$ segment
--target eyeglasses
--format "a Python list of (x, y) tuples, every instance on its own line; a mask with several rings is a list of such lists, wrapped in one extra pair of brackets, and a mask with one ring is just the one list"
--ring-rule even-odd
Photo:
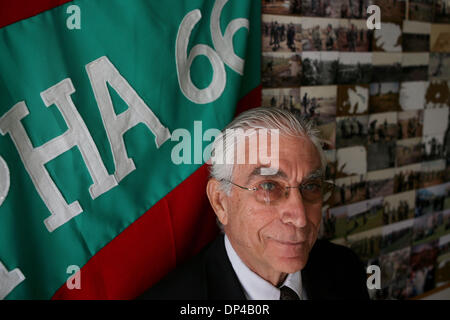
[(256, 200), (262, 203), (274, 205), (288, 198), (289, 197), (290, 189), (298, 189), (301, 194), (303, 201), (312, 204), (320, 202), (325, 202), (330, 199), (331, 196), (335, 187), (333, 183), (319, 179), (310, 180), (297, 186), (286, 186), (276, 181), (268, 180), (259, 183), (254, 187), (247, 187), (241, 186), (229, 180), (222, 180), (242, 189), (254, 192)]

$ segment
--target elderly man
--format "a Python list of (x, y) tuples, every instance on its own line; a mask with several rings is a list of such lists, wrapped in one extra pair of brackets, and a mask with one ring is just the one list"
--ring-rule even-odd
[[(207, 194), (223, 233), (197, 256), (190, 260), (144, 294), (140, 298), (153, 299), (243, 299), (256, 300), (263, 299), (288, 300), (311, 299), (368, 299), (364, 268), (357, 257), (350, 249), (317, 239), (322, 213), (323, 196), (330, 192), (332, 185), (324, 180), (324, 169), (326, 164), (317, 131), (308, 123), (298, 119), (290, 111), (273, 108), (256, 108), (243, 113), (230, 123), (220, 136), (215, 141), (212, 151), (211, 177), (207, 186)], [(250, 140), (252, 129), (255, 134), (263, 132), (268, 134), (267, 139), (259, 139), (257, 144), (249, 143), (242, 149), (235, 145), (247, 140), (238, 135), (244, 132)], [(219, 161), (234, 159), (243, 150), (240, 161)], [(269, 158), (262, 156), (270, 154)]]

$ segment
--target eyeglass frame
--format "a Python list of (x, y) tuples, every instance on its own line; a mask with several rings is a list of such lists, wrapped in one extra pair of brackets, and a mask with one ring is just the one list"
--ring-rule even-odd
[[(333, 193), (334, 190), (338, 188), (338, 186), (329, 180), (321, 180), (321, 182), (328, 186), (328, 188), (327, 193), (324, 193), (323, 190), (326, 189), (322, 187), (322, 197), (321, 199), (323, 203), (327, 202), (331, 197)], [(303, 183), (302, 183), (297, 186), (283, 186), (287, 193), (284, 199), (287, 200), (290, 194), (290, 189), (298, 189), (301, 195), (303, 200), (304, 198), (302, 191), (302, 186), (306, 185), (312, 181), (308, 181)], [(258, 191), (260, 187), (252, 187), (254, 188), (246, 187), (242, 186), (235, 183), (230, 180), (226, 179), (221, 179), (220, 181), (226, 182), (231, 184), (244, 190), (251, 191)], [(305, 201), (312, 204), (317, 203), (320, 201), (318, 199), (317, 202)], [(330, 193), (329, 194), (324, 200), (324, 195)]]

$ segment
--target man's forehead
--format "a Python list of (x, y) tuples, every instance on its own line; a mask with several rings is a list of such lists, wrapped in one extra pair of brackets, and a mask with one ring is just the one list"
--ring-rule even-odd
[[(302, 172), (303, 177), (299, 177), (302, 179), (310, 175), (318, 176), (322, 174), (321, 170), (322, 166), (319, 153), (316, 147), (309, 137), (302, 135), (294, 136), (279, 132), (276, 132), (275, 148), (271, 148), (274, 146), (269, 140), (263, 141), (257, 139), (256, 143), (246, 143), (240, 146), (245, 146), (245, 151), (238, 148), (233, 149), (238, 160), (245, 157), (245, 161), (236, 161), (235, 166), (240, 167), (237, 171), (244, 177), (265, 176), (276, 176), (282, 178), (289, 178), (293, 170)], [(251, 135), (247, 133), (247, 138)]]
[[(289, 179), (290, 177), (287, 170), (282, 167), (277, 168), (273, 168), (267, 165), (256, 165), (249, 173), (247, 178), (250, 180), (255, 177), (276, 177), (285, 179)], [(307, 179), (322, 178), (324, 174), (322, 168), (316, 167), (307, 171), (302, 178), (303, 180)]]

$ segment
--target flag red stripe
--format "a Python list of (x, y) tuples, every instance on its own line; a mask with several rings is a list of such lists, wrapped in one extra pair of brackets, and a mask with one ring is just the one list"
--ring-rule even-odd
[(29, 18), (45, 11), (66, 3), (72, 0), (0, 0), (0, 28), (1, 28), (19, 21), (25, 19)]
[[(177, 265), (197, 252), (217, 235), (218, 229), (215, 223), (215, 216), (209, 204), (205, 191), (208, 175), (208, 167), (204, 165), (195, 172), (151, 208), (143, 215), (98, 252), (81, 269), (81, 290), (69, 290), (65, 284), (54, 294), (53, 299), (133, 299), (160, 279)], [(253, 90), (238, 103), (236, 113), (261, 105), (261, 86)]]
[(235, 115), (237, 115), (243, 112), (252, 108), (257, 107), (262, 105), (262, 85), (260, 85), (251, 91), (238, 102)]

